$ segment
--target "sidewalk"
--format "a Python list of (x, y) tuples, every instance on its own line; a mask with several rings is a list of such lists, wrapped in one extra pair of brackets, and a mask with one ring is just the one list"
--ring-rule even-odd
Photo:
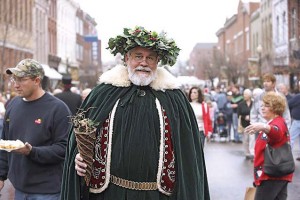
[(0, 200), (14, 200), (14, 189), (10, 181), (8, 180), (6, 180), (4, 184), (4, 188), (1, 190), (0, 195)]
[[(250, 160), (246, 160), (243, 151), (243, 145), (239, 143), (226, 142), (214, 142), (206, 143), (204, 149), (204, 153), (205, 157), (208, 180), (209, 187), (211, 200), (240, 200), (244, 199), (246, 187), (252, 186), (253, 180), (253, 164)], [(300, 189), (300, 162), (295, 160), (296, 168), (292, 182), (288, 186), (288, 196), (287, 200), (299, 200), (300, 198), (299, 187)], [(296, 158), (300, 154), (299, 149), (299, 145), (297, 145), (293, 151)]]

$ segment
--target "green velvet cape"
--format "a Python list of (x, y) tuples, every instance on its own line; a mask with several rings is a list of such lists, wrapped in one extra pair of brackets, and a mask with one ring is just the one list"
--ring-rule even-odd
[[(186, 97), (181, 90), (177, 89), (161, 91), (154, 90), (150, 88), (152, 96), (156, 97), (159, 101), (161, 105), (165, 110), (170, 122), (172, 138), (175, 156), (176, 179), (174, 192), (171, 196), (167, 196), (157, 191), (126, 191), (127, 189), (122, 188), (110, 183), (107, 189), (102, 192), (97, 199), (102, 200), (125, 200), (124, 194), (134, 193), (132, 197), (127, 196), (127, 200), (210, 200), (204, 156), (199, 134), (198, 126), (192, 109)], [(118, 99), (125, 101), (134, 101), (134, 97), (138, 95), (139, 87), (134, 85), (127, 87), (118, 87), (108, 84), (102, 83), (93, 89), (89, 96), (83, 103), (81, 109), (94, 108), (89, 110), (87, 117), (95, 121), (100, 122), (100, 127), (107, 118), (113, 107)], [(76, 174), (74, 161), (75, 157), (78, 152), (74, 133), (71, 129), (66, 155), (64, 169), (61, 196), (61, 200), (77, 200), (81, 199), (88, 200), (89, 196), (88, 188), (83, 185), (83, 179)], [(151, 112), (148, 108), (144, 108), (146, 112)], [(105, 193), (111, 193), (106, 196)], [(158, 162), (153, 164), (157, 165)]]

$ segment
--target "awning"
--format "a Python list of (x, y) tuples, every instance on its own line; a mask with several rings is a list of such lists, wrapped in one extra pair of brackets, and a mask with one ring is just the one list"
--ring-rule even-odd
[(178, 76), (177, 78), (178, 82), (183, 86), (188, 85), (192, 86), (190, 85), (196, 85), (202, 87), (206, 86), (205, 85), (205, 81), (203, 80), (201, 80), (194, 76)]
[(53, 68), (51, 68), (47, 65), (46, 64), (42, 64), (43, 68), (45, 72), (45, 77), (46, 75), (49, 79), (62, 80), (62, 75)]

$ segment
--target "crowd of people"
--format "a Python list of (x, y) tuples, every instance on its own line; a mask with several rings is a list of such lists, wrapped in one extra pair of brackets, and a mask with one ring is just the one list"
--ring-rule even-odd
[[(233, 85), (227, 87), (227, 88), (219, 86), (215, 89), (207, 90), (205, 95), (204, 89), (200, 89), (200, 87), (191, 87), (187, 96), (190, 100), (190, 95), (193, 90), (198, 90), (198, 93), (204, 96), (209, 96), (204, 101), (210, 106), (211, 118), (213, 129), (212, 134), (219, 132), (217, 127), (219, 124), (217, 119), (221, 116), (224, 116), (228, 133), (228, 141), (236, 143), (241, 143), (247, 141), (253, 143), (253, 138), (249, 140), (248, 135), (246, 140), (243, 136), (243, 130), (252, 123), (259, 122), (267, 123), (263, 117), (261, 112), (261, 100), (264, 95), (271, 91), (273, 91), (286, 97), (286, 105), (283, 116), (291, 132), (292, 145), (298, 138), (299, 134), (297, 127), (300, 118), (299, 111), (300, 107), (299, 94), (292, 94), (286, 90), (287, 86), (283, 83), (276, 85), (276, 77), (272, 74), (265, 74), (263, 77), (263, 88), (258, 88), (250, 89), (241, 87), (243, 86)], [(248, 155), (249, 151), (253, 152), (253, 149), (245, 151), (246, 155)], [(214, 136), (210, 134), (210, 138)], [(300, 160), (299, 156), (296, 160)], [(195, 111), (195, 113), (200, 111)]]
[[(228, 141), (236, 143), (243, 143), (244, 154), (245, 158), (252, 161), (254, 165), (254, 175), (255, 179), (254, 184), (257, 188), (255, 199), (287, 199), (287, 184), (292, 181), (293, 174), (288, 174), (279, 178), (270, 176), (264, 174), (263, 165), (264, 158), (263, 153), (267, 143), (273, 146), (278, 147), (291, 140), (292, 149), (298, 140), (300, 148), (300, 139), (299, 141), (300, 129), (299, 123), (300, 117), (300, 94), (291, 94), (288, 89), (287, 85), (281, 83), (276, 85), (276, 77), (272, 74), (267, 73), (262, 76), (263, 88), (256, 88), (252, 89), (240, 87), (237, 85), (232, 85), (227, 88), (218, 86), (215, 90), (210, 90), (200, 89), (196, 87), (192, 87), (188, 95), (188, 99), (193, 92), (197, 90), (197, 94), (202, 94), (205, 90), (210, 98), (205, 102), (210, 102), (212, 114), (210, 121), (216, 121), (212, 125), (216, 127), (211, 135), (203, 134), (209, 142), (215, 133), (219, 137), (225, 136)], [(199, 119), (199, 113), (203, 112), (203, 108), (192, 106), (194, 110), (195, 114)], [(228, 134), (223, 135), (219, 128), (220, 124), (224, 127), (224, 122)], [(203, 126), (206, 118), (202, 114), (202, 121), (198, 119), (199, 127)], [(295, 155), (297, 161), (300, 161), (299, 155)], [(217, 121), (221, 117), (223, 124)]]
[(4, 186), (4, 180), (9, 179), (14, 187), (16, 200), (30, 199), (45, 200), (150, 200), (210, 200), (203, 148), (205, 143), (223, 136), (228, 142), (243, 143), (245, 158), (251, 160), (254, 166), (254, 183), (257, 188), (255, 199), (287, 199), (287, 184), (292, 181), (293, 173), (277, 178), (266, 175), (263, 170), (263, 154), (266, 142), (276, 146), (290, 140), (288, 130), (290, 131), (292, 147), (299, 137), (300, 131), (300, 94), (291, 95), (285, 85), (277, 84), (274, 74), (263, 74), (263, 88), (249, 89), (233, 84), (226, 88), (221, 85), (214, 89), (191, 87), (187, 93), (181, 90), (175, 77), (162, 66), (173, 66), (180, 51), (174, 40), (167, 38), (165, 33), (158, 34), (154, 31), (149, 31), (140, 26), (132, 29), (125, 28), (123, 34), (109, 40), (108, 48), (114, 56), (119, 52), (123, 57), (123, 63), (102, 74), (99, 79), (100, 84), (92, 89), (88, 88), (79, 93), (72, 90), (71, 77), (62, 78), (63, 88), (54, 90), (51, 94), (42, 88), (44, 73), (42, 65), (33, 59), (24, 59), (14, 67), (6, 70), (17, 95), (7, 101), (0, 96), (0, 122), (1, 140), (20, 140), (24, 142), (23, 147), (9, 151), (0, 151), (0, 191)]

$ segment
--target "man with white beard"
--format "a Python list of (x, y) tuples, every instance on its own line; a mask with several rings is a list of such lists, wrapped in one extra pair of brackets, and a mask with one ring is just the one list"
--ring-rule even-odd
[[(84, 125), (73, 119), (73, 128), (71, 129), (64, 170), (62, 190), (62, 200), (176, 200), (210, 200), (203, 152), (197, 122), (189, 102), (184, 94), (179, 88), (177, 80), (163, 67), (158, 67), (158, 63), (171, 66), (175, 63), (180, 50), (172, 39), (167, 39), (165, 33), (158, 34), (154, 31), (150, 32), (141, 27), (136, 27), (132, 29), (124, 29), (124, 34), (109, 40), (109, 48), (114, 55), (121, 53), (124, 57), (124, 65), (118, 65), (112, 69), (102, 74), (99, 80), (101, 84), (94, 88), (82, 105), (77, 119), (83, 119), (92, 123), (84, 124), (91, 127), (93, 131), (84, 131)], [(79, 136), (79, 130), (86, 135), (96, 134), (92, 137), (85, 137)]]

